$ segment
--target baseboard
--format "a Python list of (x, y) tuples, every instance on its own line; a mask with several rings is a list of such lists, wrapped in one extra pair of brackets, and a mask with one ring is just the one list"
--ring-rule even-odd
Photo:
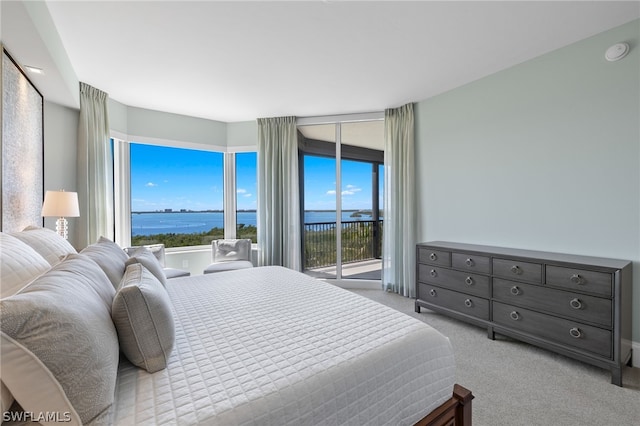
[(632, 351), (632, 363), (634, 367), (639, 368), (640, 368), (640, 342), (631, 341)]

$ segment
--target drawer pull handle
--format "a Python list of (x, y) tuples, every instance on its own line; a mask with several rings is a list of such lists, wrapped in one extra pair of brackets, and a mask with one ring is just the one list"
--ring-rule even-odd
[(519, 295), (521, 293), (520, 289), (516, 286), (512, 286), (514, 287), (511, 287), (510, 291), (512, 295)]
[(433, 297), (435, 297), (437, 293), (436, 292), (434, 289), (430, 289), (429, 294)]
[(436, 270), (432, 269), (430, 272), (430, 274), (432, 277), (436, 277), (437, 275), (437, 274)]
[(465, 306), (469, 308), (471, 308), (473, 306), (473, 302), (469, 299), (466, 299), (464, 302)]
[(581, 338), (582, 336), (582, 332), (579, 328), (575, 327), (569, 330), (569, 333), (572, 337), (577, 338)]
[(465, 283), (469, 286), (473, 285), (473, 278), (469, 276), (467, 278), (466, 276)]
[(437, 259), (437, 255), (435, 253), (431, 253), (429, 256), (430, 260), (435, 261)]
[(520, 318), (520, 316), (518, 312), (514, 311), (513, 310), (510, 314), (510, 318), (515, 321), (519, 320)]
[(471, 258), (467, 258), (465, 262), (467, 266), (472, 267), (474, 263), (472, 259)]
[(572, 308), (577, 310), (582, 309), (582, 302), (577, 298), (575, 298), (570, 301), (570, 305)]
[(510, 269), (512, 273), (516, 274), (520, 274), (521, 273), (521, 269), (516, 265), (513, 265)]
[(575, 284), (581, 285), (584, 284), (584, 279), (578, 274), (573, 274), (570, 279), (571, 282)]

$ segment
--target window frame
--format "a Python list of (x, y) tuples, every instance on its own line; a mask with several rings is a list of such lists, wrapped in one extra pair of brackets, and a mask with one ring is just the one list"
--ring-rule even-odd
[[(114, 194), (114, 206), (115, 242), (124, 247), (131, 246), (131, 168), (130, 143), (169, 147), (181, 149), (188, 149), (223, 153), (223, 188), (224, 238), (235, 238), (237, 214), (236, 207), (236, 161), (235, 156), (236, 152), (257, 152), (257, 147), (228, 147), (217, 145), (208, 145), (158, 139), (135, 137), (112, 132), (111, 137), (113, 142)], [(210, 245), (189, 246), (166, 248), (167, 252), (185, 252), (209, 249)]]

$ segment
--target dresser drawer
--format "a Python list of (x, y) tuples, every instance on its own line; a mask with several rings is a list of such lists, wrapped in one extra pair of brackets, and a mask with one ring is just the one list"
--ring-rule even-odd
[(540, 264), (507, 259), (501, 259), (493, 258), (493, 275), (500, 277), (520, 281), (538, 283), (542, 283), (542, 265)]
[(612, 285), (613, 279), (612, 274), (607, 273), (553, 266), (547, 266), (546, 271), (546, 279), (545, 281), (547, 285), (560, 287), (581, 292), (585, 292), (610, 297), (612, 296)]
[(516, 282), (495, 278), (493, 282), (493, 298), (506, 303), (547, 312), (609, 328), (612, 326), (612, 300), (577, 293), (553, 289), (540, 286)]
[(419, 284), (418, 298), (426, 302), (456, 311), (468, 315), (485, 320), (489, 320), (489, 300), (457, 292), (426, 284)]
[(472, 255), (468, 254), (460, 253), (452, 253), (452, 266), (457, 269), (464, 270), (471, 272), (487, 274), (491, 273), (491, 261), (489, 257), (485, 256)]
[(418, 253), (418, 259), (419, 263), (423, 263), (427, 264), (443, 266), (451, 266), (451, 253), (446, 251), (438, 250), (433, 250), (429, 248), (420, 247)]
[(589, 326), (575, 321), (563, 319), (557, 317), (494, 301), (492, 302), (493, 310), (493, 322), (525, 333), (596, 354), (610, 359), (612, 355), (612, 335), (611, 331)]
[(481, 275), (467, 273), (434, 266), (424, 265), (419, 265), (419, 274), (418, 281), (428, 283), (465, 293), (471, 294), (482, 297), (489, 298), (490, 292), (489, 277)]

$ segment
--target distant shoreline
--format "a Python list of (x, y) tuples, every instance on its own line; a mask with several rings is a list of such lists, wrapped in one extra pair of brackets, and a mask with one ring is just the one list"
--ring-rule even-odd
[[(161, 213), (165, 214), (180, 213), (223, 213), (223, 210), (201, 210), (197, 211), (193, 210), (178, 210), (164, 211), (161, 210), (157, 211), (132, 211), (131, 214), (154, 214)], [(330, 210), (305, 210), (305, 212), (336, 212), (335, 208)], [(342, 212), (354, 212), (361, 211), (364, 209), (343, 209)], [(256, 213), (258, 210), (236, 210), (236, 212)]]

